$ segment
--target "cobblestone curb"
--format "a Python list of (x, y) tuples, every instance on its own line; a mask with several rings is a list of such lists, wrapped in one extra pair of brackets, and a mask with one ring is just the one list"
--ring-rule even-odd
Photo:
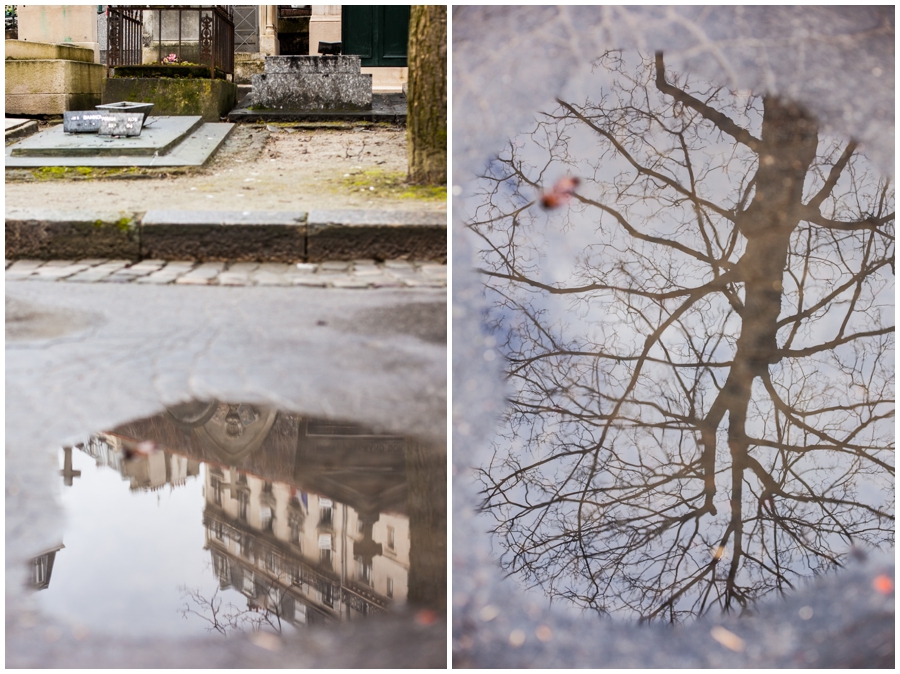
[(127, 259), (134, 262), (146, 259), (236, 262), (319, 262), (331, 260), (350, 261), (361, 259), (388, 260), (401, 258), (445, 263), (447, 259), (447, 212), (415, 212), (368, 210), (315, 210), (311, 212), (265, 211), (207, 211), (151, 210), (144, 213), (121, 213), (12, 208), (6, 211), (6, 258), (10, 260), (54, 260), (84, 257)]
[(439, 263), (398, 260), (379, 262), (369, 259), (315, 263), (293, 263), (210, 262), (146, 260), (136, 263), (127, 260), (82, 259), (78, 260), (20, 260), (6, 262), (5, 281), (63, 281), (75, 283), (134, 283), (160, 285), (277, 286), (296, 286), (357, 289), (394, 288), (447, 288), (447, 266)]

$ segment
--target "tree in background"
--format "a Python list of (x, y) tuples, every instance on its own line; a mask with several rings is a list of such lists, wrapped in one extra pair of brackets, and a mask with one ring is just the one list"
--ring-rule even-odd
[(407, 135), (409, 178), (412, 183), (427, 184), (445, 184), (447, 159), (447, 7), (442, 5), (411, 6), (408, 57), (409, 69)]

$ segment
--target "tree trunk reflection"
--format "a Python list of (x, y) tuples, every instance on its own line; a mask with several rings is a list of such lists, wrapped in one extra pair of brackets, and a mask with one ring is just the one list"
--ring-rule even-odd
[[(805, 110), (785, 100), (727, 90), (666, 72), (662, 54), (638, 59), (612, 51), (593, 65), (605, 84), (600, 95), (582, 104), (560, 99), (556, 110), (540, 114), (533, 132), (516, 138), (483, 174), (469, 227), (479, 237), (496, 338), (506, 356), (512, 394), (504, 430), (496, 441), (493, 461), (480, 470), (485, 510), (494, 515), (505, 570), (583, 607), (675, 621), (719, 607), (731, 609), (839, 564), (849, 548), (893, 545), (893, 186), (874, 175), (855, 145), (830, 139)], [(560, 173), (580, 178), (568, 205), (545, 214), (536, 206), (541, 194)]]

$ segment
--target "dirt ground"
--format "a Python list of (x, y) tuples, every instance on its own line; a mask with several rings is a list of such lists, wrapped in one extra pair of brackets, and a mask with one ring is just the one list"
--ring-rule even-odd
[(341, 128), (309, 128), (287, 125), (239, 124), (205, 168), (143, 171), (130, 175), (102, 175), (102, 169), (89, 172), (50, 170), (6, 170), (6, 207), (29, 207), (140, 211), (156, 208), (203, 210), (308, 210), (314, 208), (336, 208), (445, 211), (446, 207), (446, 188), (412, 187), (405, 183), (407, 164), (405, 128), (380, 125), (345, 125)]

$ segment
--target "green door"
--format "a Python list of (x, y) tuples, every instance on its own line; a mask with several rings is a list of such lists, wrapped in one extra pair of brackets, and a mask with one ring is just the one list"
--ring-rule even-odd
[(361, 55), (361, 66), (406, 66), (410, 12), (410, 6), (397, 6), (343, 5), (341, 29), (342, 35), (342, 52), (346, 54)]

